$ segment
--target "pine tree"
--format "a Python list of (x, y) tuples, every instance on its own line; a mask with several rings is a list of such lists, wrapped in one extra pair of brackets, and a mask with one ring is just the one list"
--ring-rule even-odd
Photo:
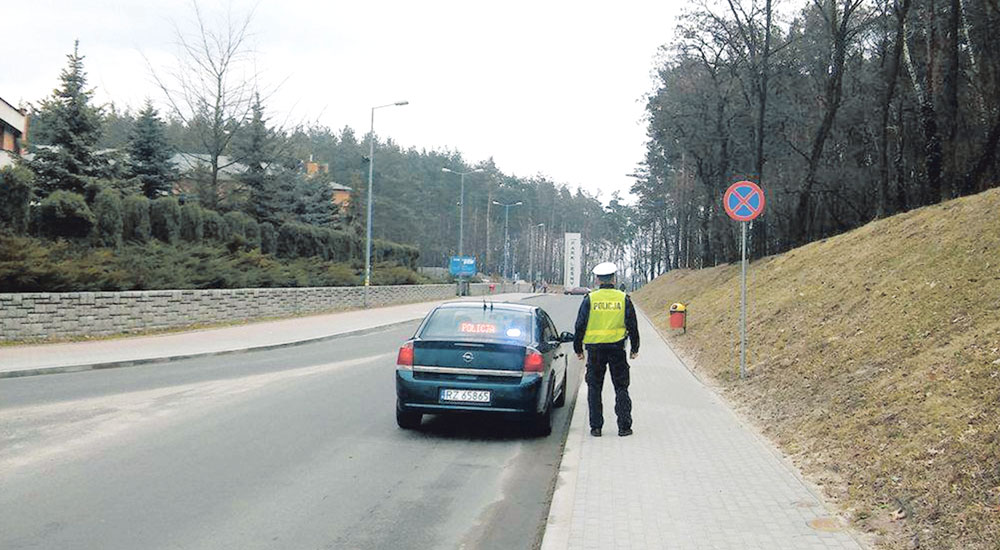
[(40, 194), (46, 196), (56, 190), (66, 190), (82, 194), (89, 177), (101, 176), (101, 165), (93, 153), (100, 136), (101, 121), (99, 109), (89, 104), (93, 90), (86, 90), (86, 75), (83, 65), (84, 56), (80, 55), (77, 40), (72, 54), (68, 55), (68, 65), (60, 74), (61, 88), (54, 90), (52, 97), (42, 102), (41, 110), (47, 113), (49, 141), (54, 148), (38, 149), (29, 166), (37, 173)]
[(295, 199), (295, 213), (297, 218), (304, 223), (312, 225), (333, 225), (335, 210), (332, 200), (332, 191), (328, 182), (323, 181), (320, 177), (311, 178), (305, 177), (299, 177), (296, 182), (294, 195)]
[(267, 119), (258, 93), (252, 106), (252, 117), (247, 127), (237, 138), (234, 144), (234, 151), (238, 159), (248, 168), (240, 177), (241, 182), (249, 188), (248, 213), (259, 222), (270, 222), (275, 226), (279, 225), (292, 209), (291, 199), (284, 183), (284, 174), (273, 171), (270, 166), (276, 162), (276, 136), (274, 131), (267, 126)]
[(176, 177), (175, 170), (170, 161), (173, 152), (167, 140), (165, 123), (159, 118), (157, 110), (153, 106), (149, 99), (136, 121), (128, 143), (129, 158), (128, 165), (129, 176), (137, 178), (142, 181), (142, 191), (145, 196), (151, 199), (168, 194)]

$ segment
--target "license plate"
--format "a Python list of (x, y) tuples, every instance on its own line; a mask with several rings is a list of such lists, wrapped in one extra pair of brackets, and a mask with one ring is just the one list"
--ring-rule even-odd
[(491, 399), (491, 392), (487, 390), (475, 390), (453, 389), (441, 389), (441, 401), (472, 402), (477, 403), (489, 403)]

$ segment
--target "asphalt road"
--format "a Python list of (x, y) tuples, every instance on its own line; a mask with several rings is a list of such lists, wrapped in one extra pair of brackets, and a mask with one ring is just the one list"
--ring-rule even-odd
[[(486, 416), (426, 417), (421, 432), (398, 430), (394, 417), (394, 357), (399, 344), (414, 332), (416, 323), (396, 329), (276, 350), (109, 370), (0, 380), (0, 548), (148, 549), (359, 548), (437, 548), (530, 549), (539, 545), (583, 366), (571, 355), (567, 407), (556, 410), (553, 435), (541, 439), (529, 435), (519, 425)], [(561, 330), (571, 331), (580, 297), (549, 296), (530, 300), (545, 307)]]

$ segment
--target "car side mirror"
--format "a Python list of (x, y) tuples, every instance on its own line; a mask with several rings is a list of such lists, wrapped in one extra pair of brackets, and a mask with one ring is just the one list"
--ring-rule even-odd
[(560, 336), (560, 342), (565, 343), (573, 342), (575, 338), (575, 334), (568, 332), (562, 332)]

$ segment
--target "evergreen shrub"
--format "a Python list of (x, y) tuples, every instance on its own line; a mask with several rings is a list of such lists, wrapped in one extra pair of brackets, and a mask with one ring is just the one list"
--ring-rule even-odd
[(182, 239), (188, 242), (195, 243), (201, 243), (204, 237), (205, 211), (201, 206), (195, 203), (187, 203), (181, 207), (181, 219), (180, 234)]
[(177, 200), (172, 197), (162, 197), (151, 201), (150, 212), (150, 220), (153, 236), (163, 242), (171, 244), (175, 243), (178, 239), (180, 235), (180, 215), (181, 209)]
[(125, 241), (129, 242), (146, 243), (151, 239), (150, 202), (146, 197), (136, 194), (130, 194), (125, 197), (123, 201), (123, 233)]
[(273, 225), (268, 222), (259, 223), (260, 239), (260, 247), (262, 253), (272, 255), (276, 254), (277, 242), (277, 236), (275, 231)]
[(54, 237), (84, 237), (88, 235), (95, 222), (95, 218), (82, 195), (77, 193), (63, 190), (57, 190), (41, 201), (39, 208), (40, 213), (39, 222), (42, 233)]
[(261, 234), (260, 225), (254, 219), (247, 219), (244, 227), (247, 244), (250, 249), (256, 249), (261, 247)]
[(21, 166), (8, 166), (0, 170), (0, 227), (5, 227), (18, 234), (22, 234), (27, 231), (30, 218), (30, 203), (33, 195), (34, 175), (29, 169)]
[(222, 217), (218, 212), (211, 210), (204, 210), (203, 223), (203, 235), (205, 241), (222, 242), (227, 234), (227, 229), (224, 221)]
[(97, 245), (106, 247), (117, 248), (121, 246), (123, 239), (124, 218), (122, 201), (118, 192), (111, 189), (105, 188), (96, 195), (93, 205), (93, 211), (96, 221), (93, 232), (93, 239)]

